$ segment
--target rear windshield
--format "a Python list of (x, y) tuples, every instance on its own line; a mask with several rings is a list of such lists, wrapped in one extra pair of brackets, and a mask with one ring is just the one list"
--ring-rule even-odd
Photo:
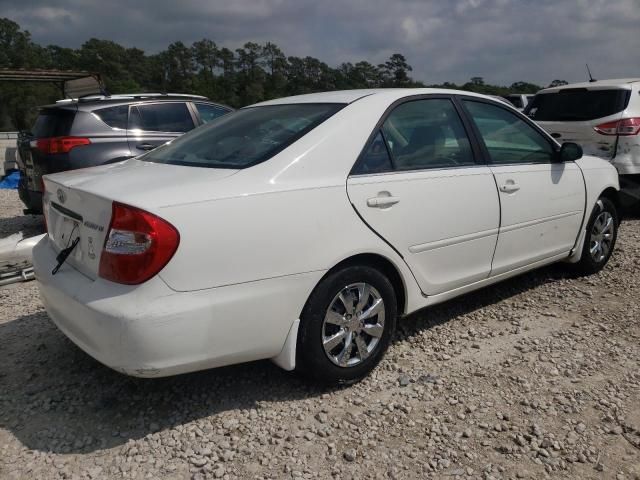
[(565, 89), (555, 93), (544, 93), (536, 95), (533, 100), (528, 106), (525, 113), (537, 121), (589, 121), (609, 116), (623, 111), (629, 102), (630, 90), (622, 89), (597, 90), (577, 89)]
[(143, 156), (140, 160), (178, 165), (217, 168), (242, 169), (267, 160), (300, 138), (341, 109), (344, 104), (292, 104), (245, 108), (221, 117)]
[(31, 132), (34, 137), (42, 138), (60, 136), (65, 136), (70, 134), (75, 115), (75, 111), (63, 109), (46, 109), (41, 110), (32, 128)]

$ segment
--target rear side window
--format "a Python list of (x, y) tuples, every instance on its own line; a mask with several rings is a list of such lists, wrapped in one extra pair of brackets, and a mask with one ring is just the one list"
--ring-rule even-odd
[(140, 160), (162, 163), (200, 167), (242, 169), (267, 160), (300, 138), (343, 108), (344, 104), (289, 104), (247, 108), (231, 113), (208, 125), (203, 126), (143, 156)]
[(224, 108), (208, 104), (195, 103), (197, 109), (201, 119), (203, 123), (207, 123), (229, 112), (229, 110)]
[(70, 134), (75, 115), (75, 111), (63, 109), (43, 109), (39, 114), (32, 128), (32, 133), (34, 137), (43, 138), (61, 136), (66, 136)]
[(427, 99), (404, 103), (395, 108), (385, 121), (382, 127), (382, 132), (394, 162), (395, 170), (403, 170), (455, 167), (475, 164), (469, 141), (460, 118), (451, 100), (447, 99)]
[(92, 112), (101, 119), (105, 123), (112, 128), (125, 129), (127, 128), (129, 105), (124, 105), (122, 106), (118, 106), (98, 109)]
[(359, 163), (354, 170), (353, 174), (369, 174), (380, 173), (392, 170), (393, 167), (390, 156), (381, 131), (378, 131), (378, 133), (365, 151)]
[(194, 128), (193, 120), (186, 104), (184, 103), (160, 103), (156, 104), (143, 104), (132, 106), (130, 111), (129, 124), (129, 129), (139, 129), (144, 131), (169, 132), (186, 132)]
[(594, 90), (580, 89), (565, 89), (555, 93), (543, 93), (536, 95), (531, 103), (527, 106), (526, 115), (537, 121), (589, 121), (609, 116), (621, 112), (627, 107), (630, 96), (630, 90), (622, 89)]

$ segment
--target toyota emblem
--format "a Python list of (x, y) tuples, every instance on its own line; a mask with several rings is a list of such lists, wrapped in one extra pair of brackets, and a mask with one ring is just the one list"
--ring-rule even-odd
[(57, 198), (60, 203), (65, 203), (66, 199), (66, 195), (63, 190), (59, 189), (57, 191)]

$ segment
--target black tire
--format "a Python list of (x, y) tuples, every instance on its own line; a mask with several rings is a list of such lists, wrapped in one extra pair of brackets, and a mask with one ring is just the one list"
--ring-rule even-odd
[[(597, 273), (605, 267), (614, 250), (617, 238), (619, 222), (619, 218), (617, 209), (614, 203), (609, 199), (605, 197), (601, 197), (596, 204), (588, 222), (586, 230), (586, 236), (580, 261), (574, 265), (574, 269), (577, 274), (582, 275), (589, 275)], [(594, 238), (597, 234), (594, 228), (596, 221), (603, 215), (608, 213), (612, 218), (611, 234), (612, 236), (606, 255), (596, 258), (592, 255), (591, 250), (595, 242)]]
[[(309, 298), (302, 313), (297, 342), (296, 357), (296, 370), (306, 376), (326, 384), (347, 384), (354, 383), (366, 376), (381, 360), (394, 334), (397, 321), (397, 301), (394, 289), (387, 277), (376, 269), (366, 266), (350, 266), (327, 275), (316, 287)], [(351, 366), (340, 366), (334, 362), (338, 355), (331, 360), (323, 345), (323, 336), (329, 328), (337, 328), (341, 331), (352, 327), (325, 325), (325, 317), (330, 308), (334, 305), (338, 295), (349, 286), (365, 283), (374, 289), (369, 292), (382, 299), (384, 306), (383, 331), (367, 358), (361, 359), (357, 345), (351, 361), (360, 362)], [(374, 337), (367, 335), (360, 337), (372, 341)], [(378, 322), (377, 315), (366, 321)], [(372, 296), (368, 305), (374, 305)], [(354, 295), (357, 289), (352, 289)], [(359, 300), (354, 296), (353, 300)], [(342, 318), (346, 318), (347, 312)], [(336, 348), (341, 349), (340, 344)]]

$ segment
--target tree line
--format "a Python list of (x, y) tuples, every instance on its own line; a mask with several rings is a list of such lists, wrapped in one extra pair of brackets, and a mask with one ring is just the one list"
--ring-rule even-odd
[[(100, 73), (108, 93), (157, 92), (186, 93), (203, 95), (215, 101), (235, 107), (239, 107), (260, 101), (284, 96), (331, 90), (386, 87), (423, 87), (428, 85), (411, 77), (412, 67), (401, 53), (394, 53), (386, 62), (376, 65), (364, 60), (354, 63), (346, 62), (334, 67), (316, 58), (288, 56), (274, 43), (261, 44), (249, 42), (234, 50), (217, 44), (211, 39), (203, 39), (188, 46), (179, 40), (157, 54), (148, 54), (136, 47), (128, 48), (112, 41), (92, 38), (76, 49), (54, 45), (42, 46), (32, 41), (30, 33), (8, 18), (0, 18), (0, 68), (17, 68), (83, 70)], [(30, 127), (39, 106), (60, 99), (61, 93), (56, 85), (0, 82), (0, 130), (24, 129)], [(432, 87), (453, 88), (495, 95), (505, 95), (509, 93), (534, 93), (542, 87), (528, 82), (516, 82), (509, 86), (486, 85), (482, 77), (474, 77), (462, 86), (447, 82)], [(555, 79), (551, 84), (566, 83)]]

